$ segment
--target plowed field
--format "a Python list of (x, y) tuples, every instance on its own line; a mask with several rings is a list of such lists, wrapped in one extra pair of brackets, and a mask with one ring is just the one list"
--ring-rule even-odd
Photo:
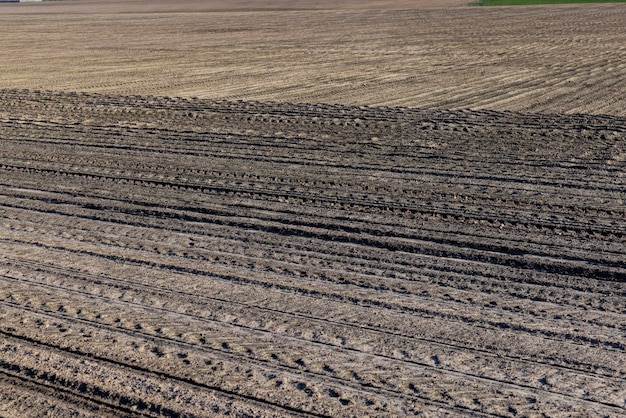
[(441, 8), (464, 0), (157, 0), (83, 0), (14, 5), (6, 4), (0, 8), (0, 33), (5, 41), (0, 49), (0, 87), (11, 88), (195, 97), (215, 99), (424, 107), (442, 109), (491, 109), (530, 112), (584, 113), (626, 115), (626, 4), (497, 8), (467, 7)]
[(523, 8), (466, 8), (457, 0), (270, 1), (226, 0), (79, 0), (0, 5), (0, 94), (0, 417), (378, 417), (427, 416), (624, 417), (626, 410), (626, 4)]
[(42, 416), (374, 416), (623, 416), (626, 412), (626, 236), (626, 119), (617, 116), (539, 115), (489, 111), (460, 111), (240, 102), (3, 90), (0, 100), (0, 416)]

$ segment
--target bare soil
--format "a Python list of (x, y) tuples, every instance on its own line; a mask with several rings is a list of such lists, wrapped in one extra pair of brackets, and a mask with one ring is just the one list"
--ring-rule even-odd
[(402, 416), (619, 417), (626, 415), (626, 25), (626, 5), (477, 9), (451, 1), (168, 1), (120, 0), (102, 2), (76, 1), (0, 5), (0, 94), (0, 417), (398, 417)]
[(626, 119), (617, 116), (543, 115), (488, 111), (459, 111), (288, 104), (5, 90), (0, 92), (0, 386), (0, 416), (348, 416), (623, 416), (626, 412), (626, 234)]
[(1, 5), (0, 20), (4, 41), (0, 53), (0, 87), (10, 88), (176, 96), (235, 100), (411, 106), (444, 109), (489, 109), (551, 113), (584, 113), (626, 115), (626, 4), (497, 8), (447, 7), (460, 4), (457, 0), (393, 1), (306, 1), (276, 0), (270, 1), (142, 1), (68, 1)]

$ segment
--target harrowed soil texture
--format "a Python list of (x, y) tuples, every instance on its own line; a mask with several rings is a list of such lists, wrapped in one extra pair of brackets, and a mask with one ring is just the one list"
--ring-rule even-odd
[(315, 416), (339, 417), (460, 416), (620, 416), (626, 415), (626, 117), (551, 114), (253, 102), (12, 90), (0, 91), (0, 416), (110, 417)]

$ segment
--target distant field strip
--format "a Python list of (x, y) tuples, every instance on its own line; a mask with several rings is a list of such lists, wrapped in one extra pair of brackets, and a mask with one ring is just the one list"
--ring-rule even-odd
[(585, 415), (618, 417), (626, 414), (626, 253), (626, 119), (614, 116), (564, 115), (548, 116), (486, 111), (452, 111), (270, 103), (2, 90), (0, 101), (0, 415), (108, 416), (191, 417), (224, 416), (405, 416), (420, 413), (435, 416)]
[(70, 3), (60, 4), (67, 13), (34, 13), (38, 10), (55, 10), (54, 6), (20, 8), (18, 13), (0, 15), (0, 26), (7, 41), (0, 51), (0, 87), (188, 97), (235, 100), (406, 106), (445, 109), (487, 109), (550, 113), (588, 113), (626, 116), (626, 4), (555, 6), (535, 8), (465, 8), (402, 10), (295, 10), (207, 12), (152, 13), (150, 3), (131, 14), (99, 11), (71, 13)]

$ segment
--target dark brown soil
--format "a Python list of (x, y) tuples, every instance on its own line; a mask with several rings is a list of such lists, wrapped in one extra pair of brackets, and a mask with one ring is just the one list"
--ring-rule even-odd
[(626, 236), (626, 118), (609, 116), (555, 115), (244, 102), (3, 90), (0, 99), (0, 416), (34, 416), (347, 416), (623, 416), (626, 412)]

